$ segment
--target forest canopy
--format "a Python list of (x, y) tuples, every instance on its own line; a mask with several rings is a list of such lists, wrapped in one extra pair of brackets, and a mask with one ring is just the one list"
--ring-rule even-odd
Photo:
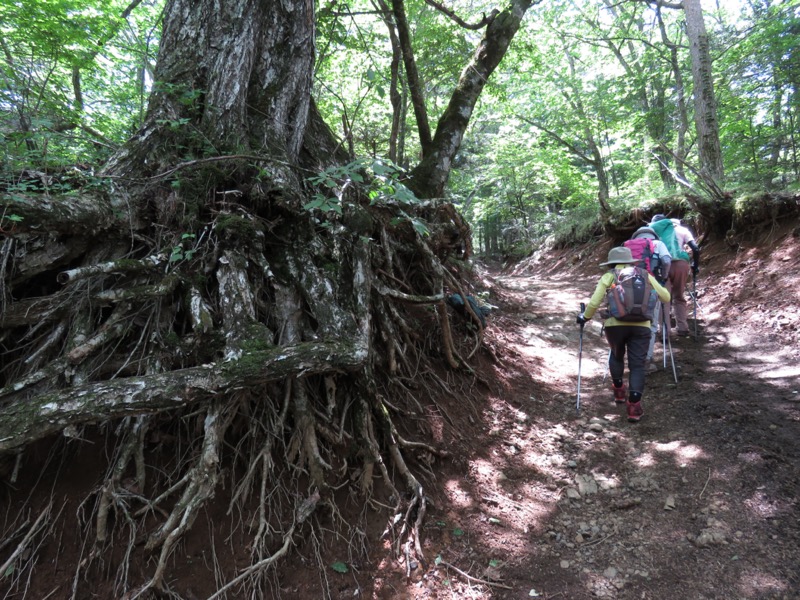
[[(611, 209), (622, 210), (670, 193), (708, 194), (699, 172), (697, 135), (693, 120), (691, 61), (685, 13), (677, 3), (635, 0), (625, 2), (549, 0), (532, 5), (501, 65), (487, 82), (471, 117), (445, 192), (479, 231), (488, 223), (508, 239), (529, 238), (593, 219), (605, 193)], [(143, 123), (149, 93), (160, 84), (152, 79), (161, 31), (162, 2), (71, 2), (21, 3), (4, 0), (0, 6), (3, 50), (0, 113), (4, 171), (12, 190), (32, 184), (12, 176), (27, 168), (50, 174), (83, 165), (84, 175), (104, 161)], [(324, 120), (335, 130), (350, 158), (386, 158), (402, 169), (413, 168), (429, 133), (443, 114), (466, 61), (480, 37), (478, 26), (496, 7), (479, 3), (407, 2), (402, 4), (407, 27), (397, 34), (390, 4), (368, 1), (317, 5), (313, 95)], [(712, 71), (725, 189), (784, 189), (797, 181), (798, 1), (791, 1), (703, 2)], [(402, 45), (413, 44), (413, 73), (403, 66)], [(191, 103), (204, 90), (183, 90), (183, 102)]]

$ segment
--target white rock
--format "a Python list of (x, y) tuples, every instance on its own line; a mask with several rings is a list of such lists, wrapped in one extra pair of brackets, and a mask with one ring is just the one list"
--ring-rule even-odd
[(594, 478), (589, 475), (578, 475), (575, 479), (579, 491), (582, 496), (594, 494), (598, 493), (598, 487), (597, 483)]

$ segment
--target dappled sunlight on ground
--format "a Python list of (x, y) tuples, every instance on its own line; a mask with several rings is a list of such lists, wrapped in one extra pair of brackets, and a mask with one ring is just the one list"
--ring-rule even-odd
[[(607, 375), (608, 349), (596, 318), (584, 327), (581, 360), (581, 411), (576, 410), (580, 331), (574, 320), (580, 301), (587, 301), (601, 272), (590, 267), (576, 274), (567, 249), (526, 272), (487, 275), (485, 284), (496, 310), (485, 333), (496, 358), (490, 366), (498, 384), (478, 411), (470, 406), (448, 412), (456, 429), (464, 432), (464, 455), (453, 458), (462, 468), (442, 480), (444, 496), (430, 516), (437, 525), (428, 531), (427, 551), (475, 578), (471, 580), (440, 567), (416, 575), (404, 590), (410, 598), (513, 600), (530, 597), (575, 599), (672, 600), (676, 598), (789, 599), (800, 586), (795, 567), (800, 561), (800, 525), (797, 502), (800, 477), (800, 347), (795, 324), (774, 299), (751, 296), (760, 292), (747, 286), (749, 268), (771, 268), (753, 253), (733, 276), (718, 276), (733, 258), (710, 247), (699, 284), (699, 337), (671, 339), (675, 373), (661, 339), (656, 345), (656, 370), (648, 375), (644, 398), (645, 417), (636, 425), (627, 422), (624, 405), (615, 405)], [(785, 305), (799, 305), (800, 274), (783, 288)]]

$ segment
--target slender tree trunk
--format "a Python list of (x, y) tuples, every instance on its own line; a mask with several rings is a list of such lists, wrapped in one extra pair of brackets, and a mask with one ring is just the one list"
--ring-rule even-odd
[(661, 14), (660, 7), (656, 7), (658, 22), (662, 40), (669, 50), (670, 64), (675, 82), (675, 86), (678, 122), (675, 150), (674, 152), (677, 158), (675, 162), (675, 170), (680, 178), (685, 179), (684, 161), (687, 155), (686, 144), (686, 134), (689, 128), (688, 112), (686, 104), (686, 97), (682, 71), (680, 67), (677, 45), (669, 39)]
[(410, 185), (420, 197), (431, 198), (443, 197), (452, 167), (453, 161), (459, 149), (475, 105), (488, 79), (505, 54), (527, 10), (534, 2), (530, 0), (512, 0), (510, 4), (490, 22), (468, 65), (464, 68), (447, 107), (438, 122), (431, 147), (425, 152), (421, 162), (413, 169)]

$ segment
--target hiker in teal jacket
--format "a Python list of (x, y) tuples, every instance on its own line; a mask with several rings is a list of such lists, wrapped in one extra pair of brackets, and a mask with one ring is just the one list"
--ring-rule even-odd
[[(653, 218), (649, 227), (654, 230), (670, 252), (672, 259), (668, 280), (668, 287), (671, 293), (678, 336), (686, 336), (690, 334), (688, 322), (688, 304), (685, 294), (685, 290), (690, 270), (696, 276), (699, 269), (699, 259), (700, 251), (691, 232), (676, 219), (668, 219), (662, 214), (657, 214)], [(687, 246), (692, 251), (691, 264), (690, 257), (686, 250)], [(667, 316), (666, 320), (668, 334), (670, 320)]]
[[(604, 333), (611, 350), (608, 362), (615, 402), (619, 404), (626, 403), (628, 421), (634, 423), (639, 421), (643, 413), (641, 402), (645, 385), (646, 369), (646, 357), (651, 335), (649, 319), (639, 322), (621, 321), (609, 316), (604, 322)], [(591, 318), (605, 301), (607, 291), (616, 281), (616, 273), (639, 261), (633, 257), (629, 248), (617, 247), (610, 250), (607, 261), (599, 265), (612, 268), (601, 277), (591, 298), (584, 312), (578, 315), (577, 322), (580, 326)], [(648, 278), (660, 301), (667, 303), (671, 300), (669, 291), (659, 283), (655, 277), (648, 273)], [(624, 361), (626, 350), (628, 355), (629, 383), (628, 397), (626, 401), (626, 387), (623, 381), (624, 371)]]

